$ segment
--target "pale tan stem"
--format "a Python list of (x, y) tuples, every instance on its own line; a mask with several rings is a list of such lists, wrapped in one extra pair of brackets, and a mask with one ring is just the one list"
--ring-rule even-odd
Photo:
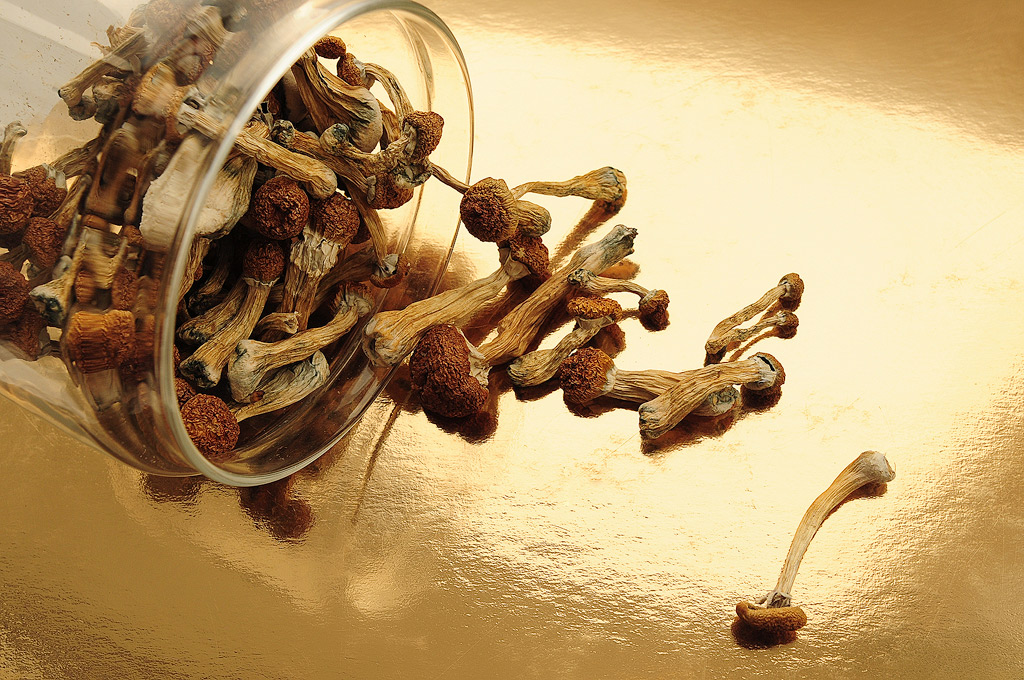
[(185, 322), (176, 330), (177, 337), (184, 342), (195, 345), (200, 345), (206, 342), (215, 335), (233, 319), (246, 296), (247, 287), (243, 279), (239, 278), (223, 300), (217, 305), (208, 310), (201, 315)]
[(147, 42), (143, 29), (137, 29), (126, 35), (123, 43), (115, 46), (101, 58), (93, 62), (81, 72), (58, 90), (58, 95), (70, 108), (78, 104), (86, 90), (105, 76), (119, 72), (132, 70), (132, 61), (142, 56), (147, 46)]
[(580, 268), (569, 275), (569, 283), (587, 293), (603, 296), (614, 293), (625, 292), (634, 294), (641, 298), (647, 296), (651, 291), (632, 281), (598, 276), (588, 269)]
[(343, 178), (343, 182), (346, 186), (349, 194), (358, 211), (367, 230), (370, 234), (378, 268), (385, 269), (385, 260), (389, 252), (389, 242), (388, 235), (376, 210), (371, 207), (367, 201), (365, 192), (359, 192), (347, 178)]
[(329, 366), (322, 352), (316, 352), (311, 358), (280, 370), (271, 377), (259, 390), (264, 393), (260, 399), (251, 403), (233, 403), (229, 405), (233, 413), (238, 421), (277, 410), (298, 402), (326, 383), (330, 373)]
[(202, 237), (196, 237), (193, 241), (190, 247), (188, 258), (178, 292), (177, 299), (179, 304), (196, 280), (196, 273), (209, 250), (211, 243), (210, 239)]
[(399, 122), (414, 111), (408, 96), (403, 87), (395, 75), (384, 67), (374, 63), (364, 63), (364, 70), (367, 77), (372, 78), (381, 84), (395, 108), (394, 112)]
[(221, 378), (221, 373), (236, 345), (251, 334), (262, 313), (273, 283), (242, 277), (248, 288), (245, 299), (237, 312), (230, 322), (178, 366), (183, 375), (190, 378), (201, 388), (208, 389), (217, 385)]
[(3, 140), (0, 144), (0, 174), (7, 175), (11, 174), (14, 150), (17, 144), (17, 141), (27, 134), (27, 130), (18, 120), (10, 123), (5, 127), (4, 132)]
[(209, 300), (221, 292), (231, 271), (234, 261), (234, 244), (229, 238), (218, 241), (216, 254), (217, 258), (213, 271), (202, 281), (202, 284), (191, 297), (189, 303), (189, 308), (192, 313), (206, 311), (204, 308)]
[(319, 138), (305, 132), (297, 132), (290, 138), (288, 147), (296, 151), (309, 156), (321, 162), (329, 168), (339, 177), (344, 179), (349, 186), (350, 190), (356, 190), (365, 195), (367, 190), (366, 179), (356, 164), (343, 157), (333, 155), (324, 150), (320, 144)]
[(321, 280), (336, 264), (339, 252), (343, 249), (343, 245), (328, 239), (307, 224), (304, 228), (301, 238), (291, 246), (289, 263), (285, 275), (283, 298), (277, 310), (283, 312), (296, 311), (300, 330), (306, 329), (310, 314), (317, 308), (315, 293)]
[(349, 127), (353, 144), (362, 151), (370, 152), (379, 144), (383, 129), (382, 117), (378, 101), (366, 88), (350, 85), (322, 67), (314, 50), (310, 49), (301, 56), (291, 69), (301, 98), (318, 130), (322, 132), (332, 125), (339, 122)]
[(367, 282), (374, 273), (376, 262), (374, 251), (371, 244), (350, 254), (334, 266), (319, 282), (314, 305), (314, 309), (319, 308), (328, 298), (339, 284), (350, 282)]
[(802, 559), (814, 536), (827, 517), (852, 493), (865, 485), (887, 483), (895, 479), (895, 471), (884, 455), (876, 451), (867, 451), (862, 453), (841, 472), (827, 489), (812, 502), (801, 519), (786, 557), (775, 589), (759, 600), (770, 608), (790, 606), (792, 589)]
[(104, 142), (103, 136), (99, 136), (80, 146), (65, 153), (49, 164), (56, 170), (63, 172), (68, 179), (82, 175), (99, 154)]
[(340, 125), (332, 125), (321, 134), (319, 143), (324, 153), (344, 160), (350, 165), (356, 168), (361, 176), (369, 177), (393, 171), (401, 165), (409, 163), (411, 154), (415, 149), (416, 131), (402, 134), (385, 148), (375, 153), (362, 152), (348, 141), (347, 127)]
[(428, 169), (432, 175), (444, 184), (457, 191), (461, 194), (465, 194), (471, 186), (456, 178), (443, 168), (435, 163), (428, 161)]
[(787, 291), (784, 285), (778, 285), (768, 291), (756, 301), (746, 306), (734, 314), (724, 319), (715, 326), (706, 342), (705, 349), (708, 354), (715, 354), (730, 343), (722, 341), (728, 337), (731, 331), (766, 310), (780, 298)]
[(623, 174), (612, 167), (606, 167), (560, 182), (531, 182), (520, 185), (511, 190), (513, 195), (517, 199), (528, 193), (534, 193), (559, 197), (576, 196), (592, 200), (610, 202), (619, 199), (625, 190), (625, 182)]
[(775, 314), (765, 318), (746, 328), (733, 328), (718, 336), (713, 335), (706, 343), (705, 350), (709, 355), (713, 355), (724, 349), (729, 345), (736, 342), (743, 342), (766, 329), (776, 326), (792, 325), (796, 318), (795, 314), (785, 311), (781, 311)]
[(511, 362), (507, 368), (507, 372), (513, 384), (521, 387), (537, 385), (547, 381), (556, 375), (561, 364), (572, 352), (584, 345), (603, 328), (616, 322), (616, 318), (611, 315), (597, 319), (577, 319), (574, 329), (561, 339), (554, 348), (529, 352)]
[(272, 335), (276, 337), (293, 335), (299, 331), (298, 316), (296, 312), (275, 312), (266, 315), (257, 323), (252, 332), (253, 337), (263, 338), (267, 335)]
[(592, 270), (602, 271), (632, 252), (636, 230), (619, 224), (600, 241), (581, 248), (574, 254), (567, 266), (554, 274), (544, 282), (525, 300), (504, 317), (497, 327), (497, 335), (479, 348), (489, 365), (496, 365), (524, 354), (554, 308), (559, 305), (572, 288), (567, 280), (568, 274), (582, 267)]

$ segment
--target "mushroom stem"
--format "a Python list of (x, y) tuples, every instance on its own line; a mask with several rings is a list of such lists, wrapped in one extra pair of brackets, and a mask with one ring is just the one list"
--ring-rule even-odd
[(67, 269), (60, 275), (53, 279), (32, 289), (29, 295), (39, 310), (41, 316), (52, 326), (62, 327), (71, 305), (71, 295), (73, 290), (75, 279), (82, 267), (87, 246), (87, 239), (81, 239), (76, 247)]
[(478, 348), (490, 365), (499, 364), (524, 354), (540, 330), (550, 313), (569, 292), (571, 288), (567, 280), (568, 274), (582, 267), (596, 271), (602, 271), (633, 252), (633, 242), (637, 233), (635, 229), (618, 225), (599, 241), (581, 248), (574, 254), (567, 266), (557, 272), (539, 286), (528, 298), (513, 309), (497, 326), (497, 336)]
[(105, 76), (114, 74), (121, 71), (132, 71), (132, 61), (143, 56), (148, 44), (144, 30), (137, 28), (130, 30), (126, 27), (122, 33), (123, 41), (115, 45), (100, 58), (92, 63), (58, 90), (58, 94), (70, 109), (79, 104), (86, 90)]
[(755, 302), (750, 304), (718, 323), (712, 331), (705, 345), (706, 354), (713, 357), (733, 341), (729, 339), (734, 329), (765, 311), (777, 302), (785, 309), (791, 311), (796, 309), (800, 303), (804, 286), (802, 279), (796, 273), (790, 273), (780, 279), (779, 283)]
[(428, 162), (428, 169), (432, 175), (444, 184), (457, 191), (461, 194), (465, 194), (469, 190), (470, 185), (465, 183), (451, 175), (447, 170), (433, 162)]
[(754, 336), (766, 329), (776, 327), (781, 335), (788, 337), (795, 333), (799, 320), (796, 314), (786, 310), (781, 310), (774, 314), (764, 318), (746, 328), (734, 328), (708, 341), (705, 346), (708, 359), (707, 363), (716, 363), (724, 349), (732, 343), (741, 343)]
[(277, 336), (278, 334), (288, 336), (295, 334), (299, 331), (298, 314), (295, 312), (275, 312), (266, 315), (257, 323), (253, 330), (252, 336), (263, 338), (266, 334)]
[(194, 314), (200, 314), (209, 309), (210, 300), (222, 290), (231, 271), (234, 261), (235, 248), (231, 239), (220, 239), (217, 245), (215, 266), (209, 275), (202, 281), (202, 285), (190, 298), (188, 305), (189, 311)]
[(67, 179), (84, 174), (89, 165), (95, 160), (103, 145), (103, 136), (101, 135), (65, 153), (49, 164), (55, 169), (63, 173)]
[(620, 198), (625, 190), (625, 179), (622, 173), (616, 169), (608, 166), (587, 173), (562, 182), (529, 182), (518, 186), (512, 189), (512, 193), (517, 199), (528, 193), (534, 193), (559, 197), (576, 196), (596, 201), (612, 202)]
[(220, 304), (207, 310), (199, 316), (192, 318), (178, 327), (176, 334), (179, 339), (189, 344), (200, 345), (206, 342), (228, 324), (237, 313), (244, 299), (247, 286), (240, 276)]
[(5, 126), (3, 140), (0, 144), (0, 174), (10, 175), (12, 168), (13, 153), (18, 140), (27, 135), (27, 129), (22, 125), (20, 121), (14, 121)]
[(639, 409), (641, 436), (646, 439), (656, 439), (671, 429), (711, 394), (729, 386), (742, 383), (748, 390), (780, 390), (785, 378), (785, 373), (779, 361), (769, 354), (759, 353), (746, 360), (713, 365), (686, 372), (685, 377), (659, 396), (641, 405)]
[(323, 353), (318, 351), (310, 358), (279, 370), (258, 389), (263, 393), (259, 400), (251, 403), (232, 403), (230, 408), (238, 421), (277, 410), (298, 402), (326, 383), (330, 373), (329, 365)]
[(408, 96), (400, 82), (394, 74), (379, 64), (371, 63), (364, 63), (363, 68), (368, 82), (372, 82), (371, 78), (381, 84), (395, 108), (394, 113), (398, 120), (402, 120), (407, 115), (414, 111)]
[(199, 236), (193, 239), (189, 252), (188, 258), (178, 292), (177, 299), (179, 304), (191, 288), (197, 278), (197, 271), (201, 268), (203, 259), (205, 259), (211, 245), (211, 239)]
[(586, 268), (580, 268), (569, 275), (568, 279), (570, 284), (587, 293), (604, 296), (611, 293), (624, 292), (635, 294), (640, 298), (638, 306), (638, 318), (646, 329), (652, 331), (664, 330), (669, 322), (667, 309), (670, 299), (665, 291), (657, 289), (649, 290), (632, 281), (598, 276)]

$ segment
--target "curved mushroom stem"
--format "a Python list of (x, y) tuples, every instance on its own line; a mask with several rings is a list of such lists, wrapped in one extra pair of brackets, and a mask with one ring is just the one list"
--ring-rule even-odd
[(517, 199), (528, 193), (534, 193), (559, 197), (576, 196), (596, 201), (610, 202), (619, 199), (625, 190), (625, 179), (621, 172), (609, 166), (586, 173), (561, 182), (531, 182), (520, 185), (511, 190)]
[(200, 315), (189, 320), (178, 327), (176, 334), (179, 339), (188, 344), (202, 345), (215, 335), (233, 319), (246, 296), (247, 287), (241, 276), (235, 283), (221, 302)]
[(668, 311), (669, 298), (665, 291), (658, 289), (647, 289), (632, 281), (598, 276), (591, 269), (581, 268), (570, 273), (568, 280), (571, 285), (589, 294), (604, 295), (621, 292), (633, 293), (639, 297), (638, 310), (638, 317), (645, 329), (652, 331), (664, 330), (669, 324)]
[(561, 339), (554, 348), (529, 352), (513, 360), (506, 369), (513, 384), (522, 387), (538, 385), (554, 377), (562, 363), (570, 354), (586, 344), (603, 328), (617, 322), (622, 317), (613, 315), (592, 319), (577, 318), (573, 330)]
[(785, 310), (781, 310), (775, 314), (764, 318), (746, 328), (733, 328), (723, 334), (708, 340), (705, 346), (707, 357), (706, 364), (717, 363), (723, 352), (730, 344), (743, 342), (764, 330), (773, 327), (777, 328), (780, 335), (788, 337), (795, 333), (799, 323), (799, 319), (795, 313)]
[(710, 356), (714, 356), (729, 344), (730, 333), (739, 326), (765, 311), (777, 302), (786, 310), (794, 310), (799, 306), (804, 288), (804, 284), (801, 278), (796, 273), (790, 273), (783, 277), (776, 286), (769, 290), (759, 299), (718, 323), (712, 331), (705, 345), (706, 353)]
[(375, 63), (364, 63), (363, 68), (369, 84), (371, 78), (381, 84), (395, 108), (394, 114), (399, 121), (414, 110), (408, 96), (397, 77), (387, 69)]
[(120, 71), (132, 71), (132, 61), (142, 57), (148, 45), (144, 30), (137, 28), (130, 30), (126, 27), (122, 35), (123, 41), (114, 46), (99, 59), (93, 62), (58, 90), (58, 94), (70, 109), (78, 105), (87, 90), (105, 76), (114, 74)]
[[(223, 288), (231, 271), (234, 262), (235, 250), (233, 240), (225, 238), (217, 241), (216, 262), (212, 271), (202, 282), (201, 286), (190, 298), (188, 304), (189, 311), (194, 314), (201, 314), (209, 309), (210, 302)], [(187, 266), (191, 266), (191, 261)]]
[(444, 184), (457, 191), (461, 194), (465, 194), (469, 190), (470, 185), (465, 183), (451, 175), (447, 170), (433, 162), (428, 162), (428, 168), (432, 176), (436, 178)]
[(687, 372), (686, 378), (678, 382), (659, 396), (641, 405), (639, 409), (641, 436), (646, 439), (658, 438), (670, 430), (707, 398), (709, 394), (739, 383), (752, 390), (779, 390), (785, 379), (785, 374), (780, 363), (770, 355), (759, 353), (748, 359), (739, 361), (713, 365)]
[(277, 337), (293, 335), (299, 331), (298, 314), (295, 312), (275, 312), (263, 316), (253, 329), (252, 335), (265, 340), (267, 336)]
[(20, 121), (14, 121), (5, 126), (3, 140), (0, 144), (0, 174), (10, 175), (12, 168), (13, 153), (18, 140), (27, 135), (27, 129), (22, 125)]
[(188, 258), (178, 292), (177, 300), (180, 303), (191, 288), (197, 278), (197, 273), (211, 246), (211, 239), (199, 236), (193, 239), (189, 252)]
[(328, 362), (322, 352), (317, 352), (308, 359), (279, 370), (258, 389), (262, 394), (261, 398), (251, 403), (234, 403), (229, 406), (238, 421), (277, 410), (298, 402), (326, 383), (330, 373)]
[(79, 242), (67, 267), (63, 273), (52, 280), (37, 286), (31, 290), (30, 296), (44, 319), (52, 326), (59, 327), (63, 325), (71, 304), (71, 298), (75, 279), (82, 267), (87, 247), (87, 240), (83, 238)]
[(84, 174), (89, 165), (95, 160), (101, 149), (104, 141), (102, 134), (80, 146), (65, 153), (49, 164), (56, 170), (64, 173), (67, 179)]

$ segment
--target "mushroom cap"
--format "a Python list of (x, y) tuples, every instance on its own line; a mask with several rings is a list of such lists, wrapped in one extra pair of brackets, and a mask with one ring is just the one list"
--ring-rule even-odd
[(350, 243), (354, 245), (364, 243), (371, 239), (371, 234), (364, 221), (360, 218), (359, 226)]
[(760, 607), (744, 601), (736, 605), (736, 613), (742, 621), (753, 628), (775, 634), (798, 630), (806, 625), (807, 619), (805, 614), (800, 607), (795, 606), (768, 608)]
[(471, 186), (465, 193), (460, 204), (460, 216), (470, 234), (480, 240), (488, 242), (501, 242), (511, 239), (515, 234), (518, 223), (518, 216), (516, 212), (516, 200), (503, 179), (485, 178)]
[(82, 268), (76, 275), (73, 285), (75, 300), (82, 304), (89, 304), (94, 300), (97, 289), (97, 283), (95, 277), (90, 270)]
[(332, 35), (328, 35), (319, 39), (314, 45), (314, 49), (318, 56), (327, 59), (337, 59), (344, 56), (347, 52), (347, 46), (342, 38)]
[(12, 322), (21, 315), (24, 303), (28, 300), (29, 288), (28, 283), (21, 273), (8, 262), (0, 260), (0, 324), (7, 324)]
[(566, 401), (575, 404), (584, 404), (604, 394), (609, 381), (608, 374), (615, 368), (612, 359), (602, 350), (590, 347), (582, 347), (562, 362), (560, 369), (560, 382)]
[(520, 232), (507, 241), (507, 245), (511, 257), (526, 266), (532, 275), (544, 280), (548, 279), (551, 275), (549, 253), (540, 236), (527, 235)]
[(112, 309), (129, 310), (133, 307), (140, 288), (140, 283), (139, 278), (135, 272), (127, 268), (121, 267), (115, 273), (110, 290)]
[(374, 194), (373, 198), (369, 203), (370, 207), (376, 209), (392, 209), (400, 207), (412, 199), (414, 192), (414, 187), (401, 179), (393, 173), (387, 172), (375, 176)]
[(83, 373), (90, 373), (110, 369), (115, 369), (121, 364), (131, 358), (135, 347), (135, 320), (131, 312), (120, 310), (112, 310), (102, 313), (79, 311), (72, 315), (63, 339), (64, 348), (67, 358)]
[(791, 338), (796, 334), (799, 323), (799, 319), (796, 314), (789, 311), (782, 311), (779, 316), (781, 317), (777, 323), (776, 328), (779, 336), (783, 338)]
[(40, 348), (40, 333), (47, 325), (36, 306), (30, 299), (26, 299), (22, 307), (21, 313), (10, 326), (6, 332), (12, 344), (16, 347), (30, 360), (35, 360), (38, 356)]
[(30, 260), (38, 267), (45, 270), (52, 269), (60, 255), (63, 247), (66, 231), (56, 222), (46, 217), (34, 217), (29, 220), (22, 242), (28, 247)]
[(313, 202), (311, 209), (311, 219), (314, 229), (321, 234), (328, 240), (343, 246), (348, 244), (359, 229), (360, 223), (360, 216), (354, 202), (340, 193), (336, 193), (325, 199)]
[(29, 184), (30, 189), (34, 202), (33, 216), (48, 216), (57, 210), (67, 195), (67, 188), (58, 186), (55, 178), (51, 173), (52, 169), (45, 165), (38, 165), (13, 174), (13, 176), (26, 180)]
[(120, 235), (127, 241), (129, 246), (134, 246), (139, 248), (143, 248), (145, 243), (140, 229), (134, 225), (124, 225), (121, 230)]
[(774, 379), (760, 387), (761, 383), (749, 383), (744, 386), (751, 390), (762, 391), (768, 390), (775, 391), (779, 390), (785, 382), (786, 378), (786, 373), (781, 363), (772, 355), (767, 353), (759, 352), (752, 357), (767, 363), (774, 375)]
[(566, 305), (567, 312), (574, 318), (595, 319), (611, 316), (618, 320), (622, 312), (621, 305), (614, 299), (597, 296), (582, 295), (570, 299)]
[(639, 319), (644, 328), (650, 331), (660, 331), (665, 329), (669, 324), (668, 312), (669, 298), (666, 292), (662, 290), (653, 290), (642, 298), (639, 303)]
[(286, 263), (286, 258), (283, 250), (277, 241), (269, 240), (256, 240), (249, 244), (243, 258), (243, 276), (248, 278), (267, 283), (277, 280), (283, 274)]
[(184, 28), (187, 15), (181, 3), (175, 0), (151, 0), (144, 6), (143, 15), (146, 26), (152, 29), (157, 36), (170, 35), (181, 32)]
[(399, 255), (394, 268), (393, 272), (389, 274), (375, 267), (371, 275), (369, 280), (372, 285), (379, 288), (393, 288), (403, 281), (410, 271), (410, 263), (406, 257)]
[(30, 183), (25, 179), (8, 175), (0, 175), (0, 235), (9, 235), (22, 230), (32, 214), (35, 204)]
[(205, 394), (197, 394), (181, 407), (180, 412), (186, 431), (198, 450), (206, 456), (216, 459), (233, 450), (237, 443), (240, 432), (239, 424), (225, 402), (216, 396)]
[(787, 290), (779, 299), (781, 305), (786, 309), (793, 310), (797, 308), (801, 301), (804, 290), (804, 283), (799, 275), (795, 273), (789, 273), (780, 279), (779, 286), (786, 286)]
[(180, 377), (175, 377), (174, 381), (175, 383), (176, 397), (179, 408), (183, 406), (193, 397), (197, 395), (196, 391), (188, 381)]
[(405, 116), (403, 123), (409, 125), (415, 129), (417, 134), (415, 150), (409, 158), (415, 163), (421, 162), (435, 150), (441, 140), (444, 122), (444, 118), (435, 112), (415, 111)]
[(365, 72), (359, 65), (358, 61), (351, 53), (347, 53), (338, 61), (337, 68), (337, 76), (347, 84), (358, 87), (363, 87), (365, 80)]
[(452, 324), (441, 324), (430, 328), (423, 334), (410, 359), (409, 366), (413, 386), (419, 390), (421, 403), (424, 410), (448, 417), (463, 417), (477, 413), (485, 406), (489, 392), (471, 373), (470, 348), (463, 334)]
[(309, 198), (296, 181), (286, 176), (281, 175), (272, 178), (263, 184), (254, 194), (250, 208), (257, 230), (264, 236), (271, 239), (284, 240), (292, 238), (301, 233), (309, 217), (310, 207)]

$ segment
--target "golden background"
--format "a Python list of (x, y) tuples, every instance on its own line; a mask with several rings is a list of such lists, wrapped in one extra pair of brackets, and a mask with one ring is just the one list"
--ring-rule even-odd
[[(615, 221), (636, 227), (637, 282), (670, 292), (672, 326), (654, 335), (625, 320), (627, 347), (615, 360), (621, 368), (696, 369), (710, 328), (795, 270), (807, 284), (796, 338), (759, 343), (783, 362), (789, 377), (777, 406), (709, 424), (690, 419), (654, 447), (641, 444), (635, 411), (606, 404), (572, 414), (556, 389), (502, 390), (488, 416), (461, 425), (426, 417), (408, 396), (403, 372), (351, 436), (313, 467), (276, 488), (240, 491), (206, 482), (149, 479), (8, 405), (0, 430), (0, 676), (7, 678), (470, 678), (951, 677), (1024, 677), (1024, 625), (1016, 609), (1024, 586), (1023, 315), (1024, 202), (1024, 5), (1017, 0), (688, 1), (639, 3), (438, 0), (430, 4), (460, 39), (473, 79), (478, 124), (473, 179), (558, 180), (610, 163), (629, 177), (629, 200)], [(886, 494), (846, 504), (825, 523), (806, 556), (792, 596), (810, 619), (793, 643), (759, 650), (730, 632), (735, 603), (770, 590), (805, 506), (865, 448), (884, 451), (898, 471)], [(460, 237), (447, 284), (469, 280), (495, 269), (494, 250)], [(552, 250), (587, 206), (577, 199), (538, 199), (553, 211)]]

